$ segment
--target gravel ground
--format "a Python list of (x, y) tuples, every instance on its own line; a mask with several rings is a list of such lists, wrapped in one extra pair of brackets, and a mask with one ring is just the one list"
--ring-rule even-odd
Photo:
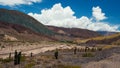
[[(75, 54), (73, 53), (73, 49), (69, 48), (71, 49), (65, 49), (70, 47), (65, 47), (61, 45), (61, 46), (58, 47), (61, 48), (61, 47), (64, 49), (60, 49), (59, 52), (58, 60), (56, 60), (54, 56), (54, 51), (55, 53), (54, 49), (58, 48), (56, 47), (55, 47), (51, 50), (49, 52), (49, 46), (45, 52), (41, 52), (35, 55), (33, 56), (35, 57), (29, 58), (31, 57), (27, 57), (26, 61), (23, 62), (19, 65), (15, 66), (13, 65), (13, 61), (9, 63), (1, 64), (3, 67), (1, 68), (25, 68), (26, 64), (31, 63), (35, 62), (34, 63), (35, 65), (31, 68), (62, 68), (64, 67), (59, 67), (59, 65), (67, 65), (78, 66), (82, 66), (82, 68), (120, 68), (120, 47), (113, 47), (113, 48), (100, 51), (94, 52), (90, 52), (92, 53), (96, 56), (92, 57), (82, 57), (82, 54), (86, 53), (84, 52), (77, 51), (77, 54)], [(39, 51), (41, 51), (40, 49)], [(43, 49), (44, 51), (44, 48)]]
[(120, 54), (117, 54), (113, 55), (103, 60), (96, 62), (90, 62), (86, 64), (83, 64), (82, 68), (120, 68)]

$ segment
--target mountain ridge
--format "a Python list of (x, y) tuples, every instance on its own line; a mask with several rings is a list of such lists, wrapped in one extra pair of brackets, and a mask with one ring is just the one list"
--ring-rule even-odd
[[(73, 41), (77, 39), (86, 39), (86, 38), (92, 38), (93, 37), (101, 36), (100, 34), (94, 31), (91, 31), (86, 29), (80, 29), (80, 28), (63, 28), (63, 27), (47, 26), (49, 30), (51, 30), (59, 34), (58, 36), (56, 36), (57, 39), (61, 38), (61, 40), (70, 40), (70, 41)], [(62, 37), (62, 38), (61, 38)]]
[(54, 33), (46, 28), (45, 26), (32, 17), (28, 15), (25, 14), (25, 13), (14, 10), (0, 9), (0, 21), (5, 22), (11, 23), (18, 24), (31, 29), (39, 33), (42, 33), (48, 35), (54, 35)]
[[(0, 21), (0, 32), (1, 36), (5, 36), (5, 35), (16, 38), (17, 39), (19, 39), (16, 41), (35, 41), (48, 40), (46, 41), (56, 40), (54, 39), (53, 38), (46, 35), (44, 35), (40, 33), (38, 33), (30, 29), (20, 25), (11, 23), (3, 22)], [(1, 40), (5, 40), (3, 39), (1, 38)]]

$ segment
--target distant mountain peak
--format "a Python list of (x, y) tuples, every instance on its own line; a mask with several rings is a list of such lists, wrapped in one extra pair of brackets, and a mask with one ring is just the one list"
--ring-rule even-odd
[(115, 32), (107, 31), (96, 31), (100, 34), (106, 36), (118, 33), (119, 32)]

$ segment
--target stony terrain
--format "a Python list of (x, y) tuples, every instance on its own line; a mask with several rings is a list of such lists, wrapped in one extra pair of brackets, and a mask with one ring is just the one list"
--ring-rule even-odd
[(120, 68), (120, 54), (115, 54), (111, 56), (106, 58), (106, 59), (98, 61), (97, 63), (97, 61), (86, 63), (88, 64), (83, 64), (83, 68)]
[(0, 58), (4, 58), (8, 57), (9, 53), (12, 53), (13, 54), (15, 50), (19, 51), (23, 51), (21, 52), (26, 55), (26, 56), (30, 54), (31, 52), (35, 54), (41, 53), (50, 50), (48, 51), (55, 50), (57, 48), (62, 48), (60, 49), (68, 48), (66, 49), (73, 48), (73, 46), (65, 46), (67, 45), (63, 43), (62, 45), (62, 43), (58, 43), (50, 42), (43, 41), (41, 42), (36, 42), (34, 43), (30, 42), (32, 43), (28, 42), (7, 42), (9, 43), (5, 42), (1, 42), (0, 49)]
[[(19, 65), (14, 66), (13, 61), (7, 62), (2, 62), (0, 61), (1, 64), (0, 65), (1, 68), (71, 68), (69, 67), (74, 68), (119, 68), (120, 66), (120, 48), (119, 46), (115, 46), (111, 48), (107, 48), (101, 51), (96, 51), (90, 52), (92, 51), (88, 52), (82, 51), (79, 49), (84, 48), (86, 47), (84, 46), (77, 46), (72, 44), (58, 43), (49, 42), (49, 44), (45, 42), (40, 43), (42, 44), (38, 43), (32, 43), (30, 46), (30, 43), (26, 43), (26, 46), (25, 44), (19, 43), (19, 46), (13, 46), (13, 51), (11, 47), (11, 49), (6, 49), (8, 48), (7, 46), (4, 48), (0, 50), (0, 55), (1, 59), (3, 57), (7, 57), (9, 54), (9, 52), (13, 52), (14, 54), (14, 50), (17, 49), (19, 52), (21, 49), (22, 53), (22, 54), (27, 55), (23, 57), (21, 61), (21, 64)], [(59, 54), (57, 61), (54, 56), (54, 53), (57, 47)], [(83, 57), (83, 53), (84, 54), (86, 53), (90, 53), (94, 56), (88, 57)], [(77, 53), (75, 55), (74, 52), (74, 47), (75, 47), (79, 48), (77, 49)], [(33, 53), (33, 57), (30, 57), (30, 53), (32, 52)], [(5, 52), (5, 56), (1, 56), (4, 54)]]

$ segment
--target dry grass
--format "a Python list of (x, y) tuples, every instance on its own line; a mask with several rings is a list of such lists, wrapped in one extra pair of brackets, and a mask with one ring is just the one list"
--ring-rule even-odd
[(120, 33), (116, 33), (118, 34), (114, 34), (109, 36), (99, 36), (101, 37), (92, 38), (92, 40), (101, 40), (114, 38), (120, 36)]
[(113, 41), (112, 45), (120, 45), (120, 40), (118, 40), (114, 42)]
[(94, 54), (90, 52), (85, 52), (87, 53), (82, 54), (82, 57), (94, 57), (95, 55)]
[(56, 68), (81, 68), (81, 66), (77, 66), (71, 65), (64, 65), (60, 64), (62, 65), (57, 65)]
[(49, 55), (44, 55), (40, 56), (36, 58), (38, 60), (36, 61), (41, 61), (45, 63), (47, 63), (51, 61), (53, 61), (54, 57)]
[(115, 46), (113, 45), (107, 45), (102, 47), (103, 50), (113, 48)]
[(118, 33), (113, 35), (107, 36), (101, 36), (93, 38), (86, 39), (73, 41), (76, 43), (85, 43), (90, 40), (97, 40), (98, 41), (107, 39), (111, 39), (117, 37), (119, 37), (120, 35), (120, 33)]
[(35, 64), (35, 63), (29, 63), (25, 65), (25, 68), (31, 68), (36, 65)]

